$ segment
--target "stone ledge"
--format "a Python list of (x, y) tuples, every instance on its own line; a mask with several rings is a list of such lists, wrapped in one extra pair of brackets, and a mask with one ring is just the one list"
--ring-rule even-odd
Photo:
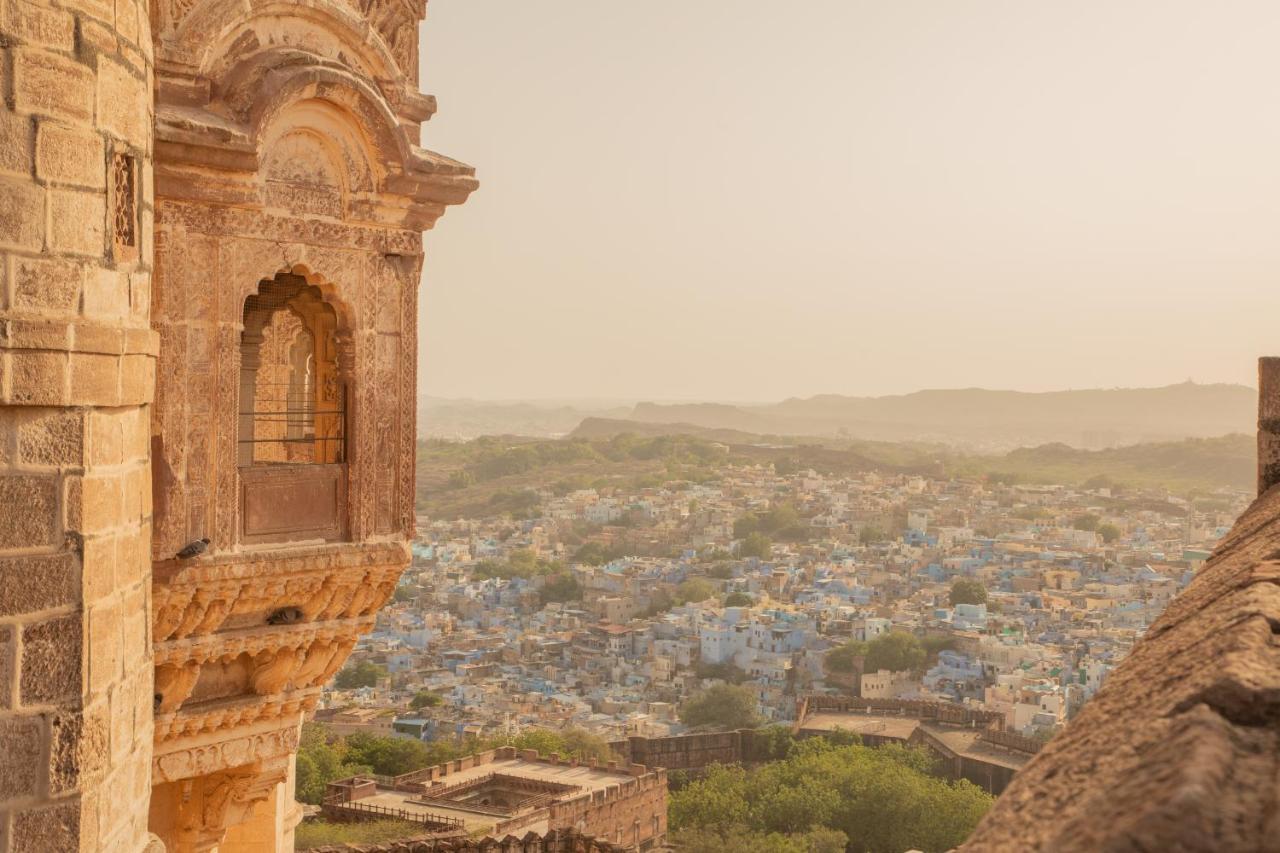
[[(301, 722), (301, 716), (313, 710), (319, 701), (321, 689), (317, 687), (268, 697), (245, 697), (208, 703), (168, 714), (157, 714), (155, 720), (155, 759), (157, 763), (165, 756), (186, 750), (208, 751), (212, 746), (223, 752), (227, 743), (259, 741), (264, 733), (291, 730)], [(234, 766), (226, 763), (219, 768)]]
[(0, 316), (0, 347), (16, 350), (38, 350), (116, 355), (136, 355), (157, 356), (159, 349), (159, 333), (149, 328), (131, 328), (114, 325), (106, 325), (78, 320), (66, 320), (29, 317)]
[(1188, 588), (1175, 599), (1069, 727), (1023, 769), (961, 849), (967, 851), (1081, 851), (1210, 850), (1226, 853), (1280, 849), (1280, 659), (1280, 485), (1265, 493), (1247, 510)]
[(157, 667), (194, 663), (201, 664), (232, 659), (243, 654), (256, 655), (266, 652), (277, 652), (288, 649), (296, 650), (316, 644), (354, 638), (372, 629), (376, 621), (375, 614), (364, 617), (334, 621), (283, 626), (264, 626), (259, 628), (202, 635), (194, 638), (158, 643), (154, 644), (154, 662)]

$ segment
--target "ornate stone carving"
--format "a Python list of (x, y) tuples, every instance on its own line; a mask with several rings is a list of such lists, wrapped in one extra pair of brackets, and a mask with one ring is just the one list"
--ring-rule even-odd
[(216, 556), (213, 562), (194, 566), (175, 563), (158, 564), (152, 602), (154, 639), (157, 644), (210, 634), (238, 624), (243, 628), (262, 626), (270, 612), (282, 607), (298, 607), (307, 622), (357, 618), (372, 615), (389, 598), (408, 557), (403, 545), (358, 547), (347, 545), (327, 546), (268, 561), (262, 558), (240, 560), (230, 556)]
[(404, 74), (416, 77), (417, 67), (417, 31), (424, 4), (407, 2), (403, 0), (357, 0), (359, 10), (374, 26), (386, 43)]
[[(254, 697), (231, 703), (221, 703), (211, 708), (199, 708), (156, 716), (156, 754), (167, 754), (186, 739), (215, 734), (231, 743), (244, 736), (251, 727), (278, 721), (285, 725), (295, 726), (302, 723), (302, 715), (313, 710), (320, 698), (320, 688), (297, 690), (285, 697), (262, 698)], [(166, 774), (176, 777), (183, 777), (171, 765)]]

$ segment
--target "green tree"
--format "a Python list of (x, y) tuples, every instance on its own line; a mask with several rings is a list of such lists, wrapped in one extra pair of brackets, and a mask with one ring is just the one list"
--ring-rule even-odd
[(545, 605), (551, 602), (559, 602), (580, 601), (582, 597), (582, 586), (571, 574), (562, 573), (548, 578), (539, 592), (541, 604)]
[(829, 672), (844, 674), (850, 674), (857, 671), (857, 658), (864, 657), (868, 654), (868, 643), (851, 640), (829, 651), (824, 658), (824, 666)]
[(761, 721), (758, 713), (755, 693), (749, 687), (726, 684), (717, 684), (688, 698), (679, 708), (679, 715), (682, 722), (691, 727), (712, 727), (718, 729), (730, 729), (755, 728)]
[(699, 663), (695, 669), (695, 674), (701, 679), (721, 680), (731, 684), (741, 684), (751, 679), (749, 673), (732, 663), (727, 662), (714, 664), (706, 663)]
[(443, 698), (438, 694), (434, 692), (426, 690), (420, 690), (415, 694), (410, 703), (410, 709), (415, 710), (437, 707), (443, 703)]
[(1116, 541), (1121, 535), (1121, 531), (1115, 524), (1105, 523), (1100, 525), (1096, 531), (1106, 544)]
[(431, 750), (422, 742), (411, 738), (374, 735), (363, 731), (349, 735), (345, 739), (347, 761), (370, 766), (373, 773), (390, 776), (396, 776), (435, 764)]
[(456, 490), (468, 487), (475, 483), (475, 477), (471, 472), (464, 470), (458, 470), (450, 474), (447, 483), (447, 488), (451, 490)]
[(868, 545), (887, 540), (888, 536), (884, 530), (878, 526), (869, 524), (862, 527), (859, 534), (859, 540), (862, 545)]
[(757, 757), (773, 761), (786, 759), (790, 754), (796, 741), (790, 727), (786, 725), (772, 725), (763, 729), (756, 739), (757, 748), (763, 753)]
[(587, 542), (574, 555), (573, 562), (596, 566), (600, 566), (625, 556), (624, 549), (615, 546), (608, 548), (597, 542)]
[[(837, 746), (823, 737), (796, 742), (785, 759), (762, 765), (749, 772), (739, 767), (711, 767), (703, 778), (671, 793), (669, 811), (670, 827), (677, 840), (695, 838), (738, 846), (692, 846), (695, 850), (838, 850), (840, 832), (849, 850), (894, 853), (913, 848), (928, 851), (946, 851), (962, 842), (991, 804), (992, 798), (967, 781), (951, 783), (928, 774), (933, 761), (925, 751), (912, 747), (867, 748), (859, 744)], [(792, 842), (809, 835), (808, 847), (772, 847), (768, 844)]]
[(983, 604), (987, 602), (988, 594), (986, 588), (981, 582), (974, 579), (958, 578), (952, 584), (949, 594), (949, 602), (953, 607), (958, 604)]
[(926, 654), (928, 661), (936, 661), (939, 653), (944, 650), (953, 650), (955, 647), (955, 640), (951, 637), (939, 635), (930, 635), (923, 638), (921, 642)]
[(695, 603), (707, 600), (715, 595), (715, 587), (707, 580), (700, 578), (689, 578), (679, 584), (676, 591), (676, 598), (679, 603)]
[(748, 594), (740, 592), (731, 592), (724, 598), (724, 607), (747, 607), (753, 605), (753, 598)]
[(505, 563), (494, 560), (483, 560), (475, 564), (472, 569), (472, 576), (480, 580), (492, 578), (510, 579), (515, 578), (527, 579), (561, 573), (565, 570), (561, 563), (539, 558), (530, 549), (513, 550)]
[(502, 743), (495, 742), (491, 745), (509, 745), (521, 749), (534, 749), (544, 756), (554, 753), (558, 754), (563, 758), (576, 758), (584, 762), (594, 758), (603, 763), (617, 759), (606, 741), (601, 737), (576, 727), (571, 727), (563, 730), (535, 729), (525, 731)]
[(719, 561), (714, 563), (706, 569), (707, 576), (714, 579), (723, 580), (727, 580), (733, 577), (732, 566), (726, 561)]
[(1084, 531), (1097, 531), (1101, 520), (1099, 516), (1095, 514), (1085, 513), (1075, 517), (1072, 522), (1074, 529)]
[(348, 663), (337, 675), (333, 684), (340, 689), (351, 689), (376, 686), (377, 682), (388, 675), (387, 668), (369, 661), (362, 661), (357, 663)]
[(872, 640), (869, 644), (865, 662), (865, 672), (875, 672), (883, 669), (896, 672), (907, 671), (914, 671), (922, 669), (926, 659), (926, 653), (919, 640), (912, 634), (902, 631), (891, 631)]
[(372, 767), (348, 761), (344, 739), (331, 736), (326, 728), (317, 724), (305, 724), (303, 728), (297, 755), (295, 796), (301, 802), (317, 805), (322, 802), (326, 786), (330, 782), (360, 774), (372, 773)]
[(754, 557), (761, 559), (767, 559), (771, 556), (772, 542), (762, 533), (757, 530), (744, 537), (738, 547), (738, 556), (743, 558)]

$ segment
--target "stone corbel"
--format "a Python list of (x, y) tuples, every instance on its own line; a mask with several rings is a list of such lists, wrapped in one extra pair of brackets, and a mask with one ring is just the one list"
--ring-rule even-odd
[(192, 840), (192, 849), (198, 853), (215, 849), (221, 844), (228, 829), (249, 819), (255, 806), (269, 797), (277, 784), (287, 780), (287, 758), (230, 769), (184, 782), (181, 807), (183, 828)]
[(183, 664), (168, 664), (157, 667), (155, 677), (155, 689), (156, 713), (165, 714), (175, 712), (191, 694), (198, 679), (201, 667), (199, 663), (192, 661)]
[(253, 669), (250, 679), (250, 686), (254, 693), (265, 696), (280, 693), (289, 682), (299, 663), (299, 650), (292, 648), (283, 648), (275, 651), (264, 651), (255, 656)]

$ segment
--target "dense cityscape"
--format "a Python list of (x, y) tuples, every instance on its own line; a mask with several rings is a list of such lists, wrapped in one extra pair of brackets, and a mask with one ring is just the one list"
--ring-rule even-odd
[[(698, 459), (696, 480), (649, 478), (587, 486), (581, 477), (490, 499), (499, 512), (446, 519), (420, 515), (412, 566), (321, 702), (316, 718), (328, 732), (423, 740), (445, 757), (547, 731), (573, 732), (598, 744), (774, 726), (794, 731), (823, 727), (804, 707), (825, 697), (852, 699), (866, 712), (947, 704), (1027, 742), (1045, 742), (1080, 710), (1174, 595), (1184, 588), (1247, 503), (1248, 494), (1228, 487), (1180, 495), (1161, 488), (1127, 488), (1101, 476), (1073, 485), (1019, 483), (997, 476), (963, 478), (869, 471), (839, 476), (804, 467), (783, 453), (770, 463), (749, 462), (714, 441), (679, 439)], [(897, 738), (877, 721), (852, 725), (866, 743), (884, 739), (918, 744), (909, 727)], [(614, 438), (640, 457), (656, 444), (671, 453), (672, 438), (642, 440)], [(452, 473), (447, 491), (473, 483), (465, 466)], [(979, 784), (998, 794), (1004, 781)]]

